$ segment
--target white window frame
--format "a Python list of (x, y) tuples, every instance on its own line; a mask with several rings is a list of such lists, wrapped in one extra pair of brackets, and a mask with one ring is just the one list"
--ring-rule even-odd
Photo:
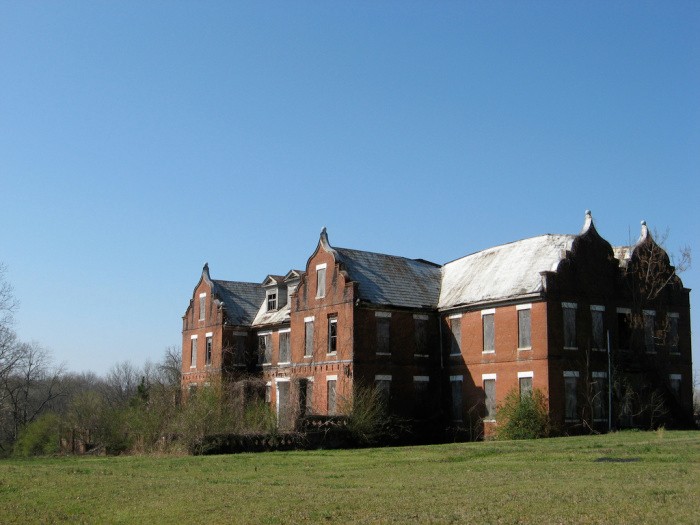
[[(332, 316), (327, 318), (327, 331), (328, 335), (327, 340), (327, 347), (326, 349), (327, 355), (337, 355), (338, 343), (338, 320), (337, 316)], [(331, 351), (331, 325), (335, 324), (335, 350)]]
[(289, 340), (289, 345), (288, 349), (289, 359), (286, 361), (278, 361), (278, 365), (290, 364), (292, 351), (291, 344), (291, 328), (286, 328), (278, 330), (278, 359), (281, 354), (281, 334), (290, 333)]
[[(495, 321), (496, 308), (490, 308), (481, 310), (482, 326), (482, 354), (495, 354), (496, 350), (495, 348), (496, 346)], [(493, 349), (486, 350), (483, 348), (484, 328), (483, 321), (483, 317), (487, 316), (489, 315), (493, 315)]]
[[(486, 374), (482, 374), (482, 387), (484, 390), (484, 394), (485, 392), (485, 387), (484, 382), (488, 380), (493, 380), (495, 383), (497, 380), (497, 374), (495, 373), (484, 373)], [(495, 417), (491, 417), (489, 418), (487, 414), (484, 419), (485, 422), (495, 422), (496, 418)], [(494, 404), (496, 401), (496, 399), (494, 399)]]
[[(316, 275), (317, 279), (316, 286), (317, 287), (316, 294), (317, 299), (326, 297), (327, 268), (327, 263), (316, 264)], [(323, 278), (322, 283), (319, 277), (319, 270), (323, 270)]]
[(205, 293), (200, 293), (199, 296), (199, 321), (201, 321), (205, 320), (206, 316), (206, 298), (207, 294)]
[[(191, 346), (190, 351), (191, 363), (190, 368), (197, 368), (197, 359), (198, 347), (198, 343), (196, 342), (198, 340), (198, 336), (196, 335), (192, 335), (191, 338)], [(193, 341), (195, 341), (195, 342), (193, 346)]]
[[(213, 332), (207, 332), (205, 335), (205, 366), (211, 366), (211, 363), (213, 359)], [(208, 345), (211, 340), (212, 349), (208, 349), (207, 346)], [(209, 361), (207, 364), (207, 354), (209, 352)]]
[(457, 346), (458, 352), (454, 354), (454, 350), (450, 344), (450, 351), (449, 356), (458, 356), (462, 355), (461, 328), (462, 324), (461, 321), (463, 316), (462, 312), (458, 314), (453, 314), (448, 317), (450, 321), (450, 330), (452, 333), (452, 324), (454, 320), (458, 320), (460, 327), (460, 336), (457, 342)]
[[(266, 294), (266, 311), (274, 311), (278, 310), (278, 296), (277, 289), (273, 289), (275, 290), (269, 290)], [(274, 307), (270, 309), (270, 301), (272, 296), (274, 296)]]
[[(518, 343), (517, 350), (524, 350), (522, 351), (532, 350), (532, 303), (527, 303), (525, 304), (520, 304), (516, 305), (517, 318), (518, 324)], [(519, 312), (523, 310), (530, 310), (530, 346), (520, 347), (520, 321)]]

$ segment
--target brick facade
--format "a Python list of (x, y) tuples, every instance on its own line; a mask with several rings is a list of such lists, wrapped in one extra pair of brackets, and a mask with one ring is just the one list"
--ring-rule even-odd
[[(663, 422), (680, 425), (690, 422), (692, 403), (689, 292), (674, 273), (666, 254), (655, 244), (644, 224), (639, 242), (629, 249), (615, 248), (598, 235), (589, 213), (580, 235), (543, 236), (496, 247), (441, 266), (429, 262), (332, 247), (324, 231), (304, 270), (291, 272), (285, 276), (268, 276), (262, 285), (212, 280), (206, 265), (183, 319), (183, 389), (190, 389), (223, 378), (257, 377), (266, 383), (269, 400), (282, 427), (290, 427), (304, 414), (330, 415), (344, 412), (355, 388), (360, 384), (382, 388), (393, 413), (434, 428), (461, 430), (470, 438), (488, 437), (498, 424), (497, 407), (510, 391), (538, 389), (545, 394), (554, 425), (567, 433), (608, 427), (608, 402), (612, 400), (612, 426), (644, 426)], [(636, 274), (650, 252), (662, 263), (654, 269), (669, 278), (656, 296), (637, 294)], [(651, 406), (663, 399), (663, 409), (653, 413)], [(192, 364), (193, 339), (196, 343), (196, 362)], [(211, 340), (211, 359), (207, 359), (207, 340)]]

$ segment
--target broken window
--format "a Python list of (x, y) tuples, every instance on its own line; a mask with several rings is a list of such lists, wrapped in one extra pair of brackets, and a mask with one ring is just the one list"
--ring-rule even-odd
[(518, 348), (522, 349), (531, 347), (531, 310), (523, 308), (518, 310)]
[(450, 355), (461, 355), (461, 317), (455, 317), (450, 319), (451, 329), (451, 348)]
[(390, 318), (386, 317), (376, 317), (377, 343), (377, 353), (391, 353), (390, 340)]
[(577, 349), (576, 324), (577, 303), (562, 303), (563, 313), (564, 348), (569, 349)]
[(483, 385), (485, 400), (485, 419), (494, 420), (496, 415), (496, 383), (495, 379), (483, 379)]
[(462, 403), (463, 405), (462, 387), (463, 383), (462, 376), (455, 376), (450, 378), (451, 396), (452, 406), (451, 404), (452, 420), (456, 422), (461, 422), (463, 418), (463, 410)]
[(259, 363), (270, 363), (271, 361), (272, 347), (270, 334), (262, 334), (258, 336), (258, 349)]
[(337, 317), (330, 317), (328, 320), (328, 353), (335, 353), (337, 350)]
[(211, 365), (212, 359), (212, 336), (207, 336), (205, 342), (205, 365)]
[(607, 348), (604, 330), (604, 307), (592, 305), (591, 308), (591, 338), (592, 348), (596, 350), (603, 350)]
[(314, 320), (306, 320), (305, 323), (305, 356), (313, 356), (314, 334)]
[(495, 334), (494, 317), (494, 313), (490, 313), (482, 315), (483, 346), (483, 352), (495, 352)]
[(288, 363), (290, 360), (290, 332), (289, 331), (285, 332), (279, 332), (279, 363)]
[(276, 310), (277, 308), (277, 294), (272, 292), (267, 294), (267, 310), (269, 311)]

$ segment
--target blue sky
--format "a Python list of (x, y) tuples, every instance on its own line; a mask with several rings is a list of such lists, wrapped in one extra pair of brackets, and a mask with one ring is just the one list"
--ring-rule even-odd
[[(600, 233), (615, 245), (638, 237), (640, 219), (669, 234), (668, 247), (672, 253), (686, 243), (698, 251), (700, 173), (700, 5), (696, 2), (163, 2), (4, 2), (0, 1), (0, 254), (21, 305), (16, 317), (19, 336), (42, 343), (70, 369), (104, 372), (116, 361), (158, 360), (166, 346), (180, 343), (181, 318), (206, 260), (214, 278), (261, 282), (266, 275), (304, 267), (322, 227), (327, 225), (331, 244), (445, 262), (497, 244), (545, 233), (578, 233), (590, 207)], [(698, 264), (682, 276), (686, 285), (700, 293)], [(693, 337), (695, 368), (700, 368), (700, 339)], [(695, 307), (692, 321), (698, 334), (700, 323)]]

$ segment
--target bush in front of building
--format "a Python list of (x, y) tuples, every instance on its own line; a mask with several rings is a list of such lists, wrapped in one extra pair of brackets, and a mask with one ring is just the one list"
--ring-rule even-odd
[(496, 438), (500, 440), (532, 439), (549, 437), (552, 431), (546, 396), (541, 390), (535, 389), (530, 392), (521, 394), (517, 389), (513, 389), (506, 396), (505, 400), (498, 408), (498, 426), (496, 432)]

